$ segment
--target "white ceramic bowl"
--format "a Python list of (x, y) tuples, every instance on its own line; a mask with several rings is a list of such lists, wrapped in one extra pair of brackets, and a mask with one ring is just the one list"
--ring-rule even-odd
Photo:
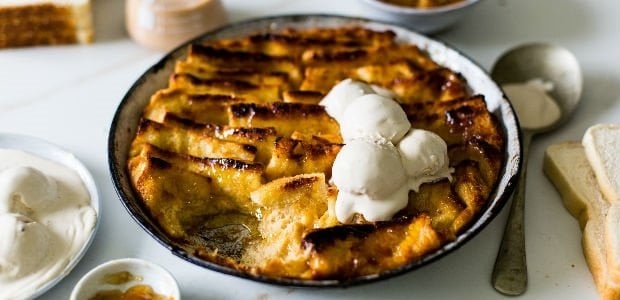
[[(100, 265), (90, 271), (80, 279), (74, 288), (69, 300), (87, 300), (94, 296), (97, 292), (105, 290), (119, 290), (124, 291), (135, 285), (142, 284), (151, 286), (155, 293), (165, 296), (170, 296), (175, 300), (181, 300), (178, 284), (173, 276), (166, 270), (160, 266), (144, 260), (133, 258), (126, 258), (109, 261)], [(117, 285), (105, 283), (104, 278), (107, 275), (124, 272), (124, 270), (141, 279)]]
[(93, 176), (78, 158), (71, 153), (59, 146), (38, 138), (29, 136), (9, 133), (0, 133), (0, 149), (10, 149), (23, 151), (42, 158), (53, 161), (68, 167), (76, 172), (84, 184), (90, 197), (90, 203), (97, 215), (97, 219), (93, 229), (78, 252), (71, 256), (68, 263), (57, 276), (51, 278), (47, 281), (18, 297), (26, 299), (33, 299), (45, 293), (67, 276), (82, 258), (90, 246), (96, 233), (101, 219), (99, 205), (99, 194)]
[(402, 6), (388, 3), (377, 0), (361, 0), (369, 7), (369, 15), (373, 18), (380, 20), (402, 24), (419, 32), (428, 34), (435, 33), (448, 28), (454, 25), (474, 7), (480, 0), (466, 0), (453, 4), (431, 8), (424, 8), (424, 9)]

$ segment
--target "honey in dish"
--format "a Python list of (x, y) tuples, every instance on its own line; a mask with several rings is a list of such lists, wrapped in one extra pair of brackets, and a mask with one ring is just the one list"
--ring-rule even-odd
[[(173, 300), (172, 297), (161, 295), (156, 293), (151, 286), (143, 284), (138, 284), (131, 287), (124, 292), (119, 289), (112, 289), (100, 291), (94, 296), (88, 300)], [(135, 281), (141, 281), (142, 277), (133, 274), (127, 271), (120, 271), (122, 272), (111, 273), (104, 276), (103, 281), (105, 284), (116, 285), (120, 285)]]
[(90, 300), (173, 300), (172, 297), (162, 295), (155, 293), (151, 286), (147, 285), (140, 284), (131, 287), (127, 291), (123, 292), (120, 290), (107, 290), (98, 292), (95, 296), (90, 298)]

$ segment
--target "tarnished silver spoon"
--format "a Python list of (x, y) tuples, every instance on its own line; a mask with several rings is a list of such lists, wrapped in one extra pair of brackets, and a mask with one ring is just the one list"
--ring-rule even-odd
[[(579, 102), (582, 89), (582, 76), (579, 64), (573, 54), (563, 48), (547, 44), (526, 44), (509, 50), (499, 58), (492, 69), (491, 75), (494, 80), (503, 87), (517, 114), (522, 131), (523, 163), (520, 176), (512, 202), (510, 214), (507, 221), (503, 237), (492, 275), (492, 283), (495, 289), (501, 293), (508, 295), (521, 295), (527, 288), (527, 272), (525, 248), (524, 223), (524, 212), (527, 160), (531, 139), (537, 134), (551, 131), (565, 122), (570, 116)], [(540, 88), (546, 85), (550, 88), (546, 94), (551, 98), (545, 98), (546, 102), (532, 94), (532, 89)], [(548, 84), (533, 83), (525, 87), (519, 84), (538, 79)]]

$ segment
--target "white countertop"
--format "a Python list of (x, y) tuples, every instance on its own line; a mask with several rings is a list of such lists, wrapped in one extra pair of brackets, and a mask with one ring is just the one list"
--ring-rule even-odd
[[(129, 39), (124, 30), (123, 12), (124, 0), (94, 0), (96, 43), (86, 46), (42, 47), (0, 50), (0, 131), (30, 135), (58, 144), (75, 154), (93, 174), (100, 191), (102, 220), (97, 235), (90, 249), (74, 270), (41, 299), (67, 299), (75, 283), (90, 269), (110, 259), (137, 257), (155, 262), (170, 270), (179, 282), (184, 299), (301, 299), (324, 298), (353, 299), (504, 299), (490, 286), (490, 276), (506, 217), (508, 208), (466, 245), (438, 261), (413, 272), (380, 282), (342, 289), (309, 289), (272, 286), (225, 275), (195, 266), (169, 253), (134, 222), (116, 196), (110, 178), (107, 160), (107, 136), (112, 117), (121, 99), (135, 79), (164, 54), (141, 48)], [(579, 225), (562, 206), (559, 196), (542, 172), (542, 155), (545, 147), (554, 142), (580, 139), (587, 128), (596, 123), (620, 121), (620, 6), (616, 0), (484, 0), (455, 28), (438, 36), (488, 69), (501, 52), (519, 43), (541, 41), (562, 45), (574, 52), (581, 64), (585, 82), (582, 103), (571, 120), (556, 132), (538, 137), (534, 142), (530, 153), (526, 207), (526, 237), (529, 273), (529, 289), (520, 299), (597, 299), (594, 284), (582, 254)], [(252, 1), (224, 0), (231, 22), (259, 16), (294, 13), (329, 13), (367, 17), (366, 7), (356, 1), (332, 0), (297, 1), (289, 0)]]

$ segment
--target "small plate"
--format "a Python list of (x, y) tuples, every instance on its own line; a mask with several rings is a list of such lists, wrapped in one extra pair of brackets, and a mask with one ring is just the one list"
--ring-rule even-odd
[(73, 170), (78, 174), (89, 194), (90, 198), (90, 204), (96, 212), (97, 217), (95, 225), (89, 236), (74, 257), (70, 258), (69, 262), (62, 271), (55, 277), (51, 278), (48, 282), (33, 290), (30, 295), (23, 295), (30, 299), (37, 298), (61, 281), (74, 268), (84, 255), (91, 244), (97, 231), (100, 219), (99, 200), (99, 194), (94, 180), (91, 174), (85, 166), (71, 153), (58, 146), (38, 138), (22, 135), (6, 133), (0, 133), (0, 149), (9, 149), (20, 150), (61, 164)]
[[(181, 300), (178, 284), (173, 276), (166, 270), (160, 266), (145, 260), (130, 258), (109, 261), (96, 267), (87, 273), (76, 285), (70, 297), (70, 300), (84, 300), (92, 298), (97, 292), (105, 290), (119, 290), (123, 291), (132, 286), (139, 284), (149, 285), (157, 293), (164, 296), (171, 297), (175, 300)], [(105, 277), (121, 272), (128, 272), (139, 279), (120, 284), (113, 284), (105, 283)]]

